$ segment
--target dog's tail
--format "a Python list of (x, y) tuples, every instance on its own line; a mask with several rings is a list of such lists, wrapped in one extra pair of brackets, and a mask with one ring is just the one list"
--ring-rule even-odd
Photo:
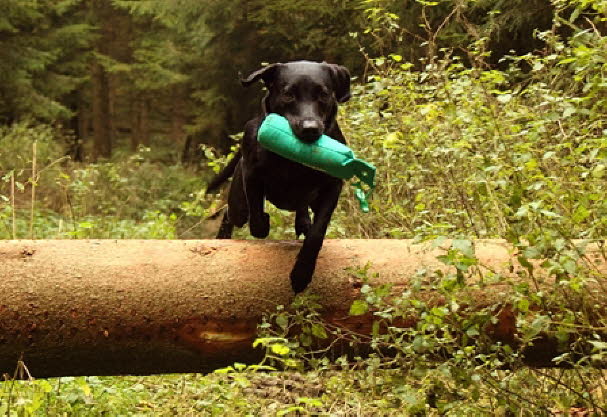
[(205, 194), (211, 193), (221, 186), (226, 180), (232, 176), (234, 172), (236, 167), (240, 160), (242, 155), (240, 148), (233, 157), (228, 163), (226, 167), (213, 178), (209, 183), (205, 192)]

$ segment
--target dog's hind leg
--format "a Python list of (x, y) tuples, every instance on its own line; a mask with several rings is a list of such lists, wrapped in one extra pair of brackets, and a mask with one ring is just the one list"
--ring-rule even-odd
[(249, 211), (247, 203), (247, 198), (244, 189), (244, 183), (242, 171), (242, 162), (240, 162), (235, 169), (228, 197), (228, 213), (229, 221), (235, 226), (241, 228), (246, 224), (249, 218)]
[(265, 238), (268, 236), (270, 228), (270, 222), (269, 215), (264, 210), (264, 204), (265, 200), (263, 183), (259, 175), (253, 172), (246, 172), (246, 166), (244, 171), (244, 186), (249, 218), (249, 228), (252, 235), (257, 238)]
[(216, 237), (219, 239), (227, 239), (231, 238), (234, 226), (241, 228), (248, 222), (248, 208), (244, 191), (241, 163), (238, 163), (235, 169), (233, 179), (230, 188), (228, 198), (228, 207), (224, 214), (220, 228)]
[(231, 239), (234, 226), (230, 221), (229, 218), (228, 210), (226, 210), (223, 215), (222, 221), (218, 232), (216, 236), (217, 239)]

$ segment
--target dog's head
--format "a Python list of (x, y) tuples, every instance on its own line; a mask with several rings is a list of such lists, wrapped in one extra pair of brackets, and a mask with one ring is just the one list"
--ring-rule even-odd
[(329, 128), (334, 119), (337, 109), (337, 104), (347, 101), (350, 97), (350, 74), (346, 68), (338, 65), (305, 61), (271, 64), (240, 80), (245, 87), (261, 79), (266, 85), (268, 92), (262, 103), (265, 113), (278, 113), (288, 120), (295, 135), (304, 142), (314, 142)]

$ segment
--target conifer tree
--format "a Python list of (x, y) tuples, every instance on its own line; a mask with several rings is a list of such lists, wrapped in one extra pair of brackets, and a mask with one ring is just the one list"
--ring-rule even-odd
[(80, 20), (80, 0), (65, 0), (57, 2), (52, 0), (41, 0), (34, 2), (24, 2), (20, 0), (4, 0), (0, 5), (0, 122), (7, 123), (26, 117), (32, 117), (46, 121), (68, 119), (74, 114), (68, 102), (68, 96), (83, 82), (86, 69), (87, 50), (92, 40), (92, 27)]

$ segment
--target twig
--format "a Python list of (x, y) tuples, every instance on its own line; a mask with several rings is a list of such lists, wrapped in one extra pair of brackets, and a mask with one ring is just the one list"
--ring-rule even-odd
[(590, 26), (592, 27), (595, 34), (596, 35), (600, 37), (602, 36), (601, 33), (596, 26), (592, 20), (587, 17), (585, 17), (585, 19)]
[(37, 149), (37, 143), (35, 140), (32, 145), (32, 150), (33, 154), (32, 159), (32, 169), (31, 182), (32, 186), (31, 197), (31, 204), (30, 225), (30, 239), (34, 239), (34, 224), (35, 202), (36, 180), (36, 171)]
[(15, 383), (18, 377), (20, 379), (24, 379), (25, 375), (27, 375), (29, 381), (33, 380), (33, 379), (23, 360), (23, 354), (17, 362), (17, 366), (14, 373), (9, 390), (8, 395), (7, 407), (6, 416), (10, 417), (13, 400), (13, 396), (12, 398)]
[(14, 170), (11, 175), (11, 197), (12, 219), (12, 236), (13, 240), (16, 240), (16, 215), (15, 194), (15, 175)]
[[(587, 397), (585, 397), (583, 392), (578, 392), (575, 388), (564, 382), (559, 377), (558, 379), (551, 375), (549, 373), (539, 369), (535, 369), (534, 372), (542, 376), (547, 379), (549, 379), (555, 383), (555, 386), (561, 386), (569, 391), (578, 397), (583, 401), (589, 401)], [(603, 407), (599, 407), (594, 405), (594, 400), (590, 398), (590, 401), (593, 405), (595, 409), (600, 409), (606, 411)], [(580, 378), (581, 383), (587, 388), (588, 388), (578, 370), (577, 373)]]
[(524, 396), (516, 392), (502, 386), (498, 382), (493, 376), (484, 377), (481, 375), (482, 380), (484, 381), (491, 387), (497, 391), (505, 392), (513, 397), (515, 397), (520, 401), (531, 405), (538, 408), (545, 412), (551, 412), (547, 407), (543, 405), (538, 402), (534, 402), (533, 399)]
[(60, 158), (59, 158), (43, 168), (36, 173), (37, 175), (36, 181), (39, 178), (41, 173), (59, 163), (63, 162), (63, 161), (71, 159), (69, 156), (64, 156)]

